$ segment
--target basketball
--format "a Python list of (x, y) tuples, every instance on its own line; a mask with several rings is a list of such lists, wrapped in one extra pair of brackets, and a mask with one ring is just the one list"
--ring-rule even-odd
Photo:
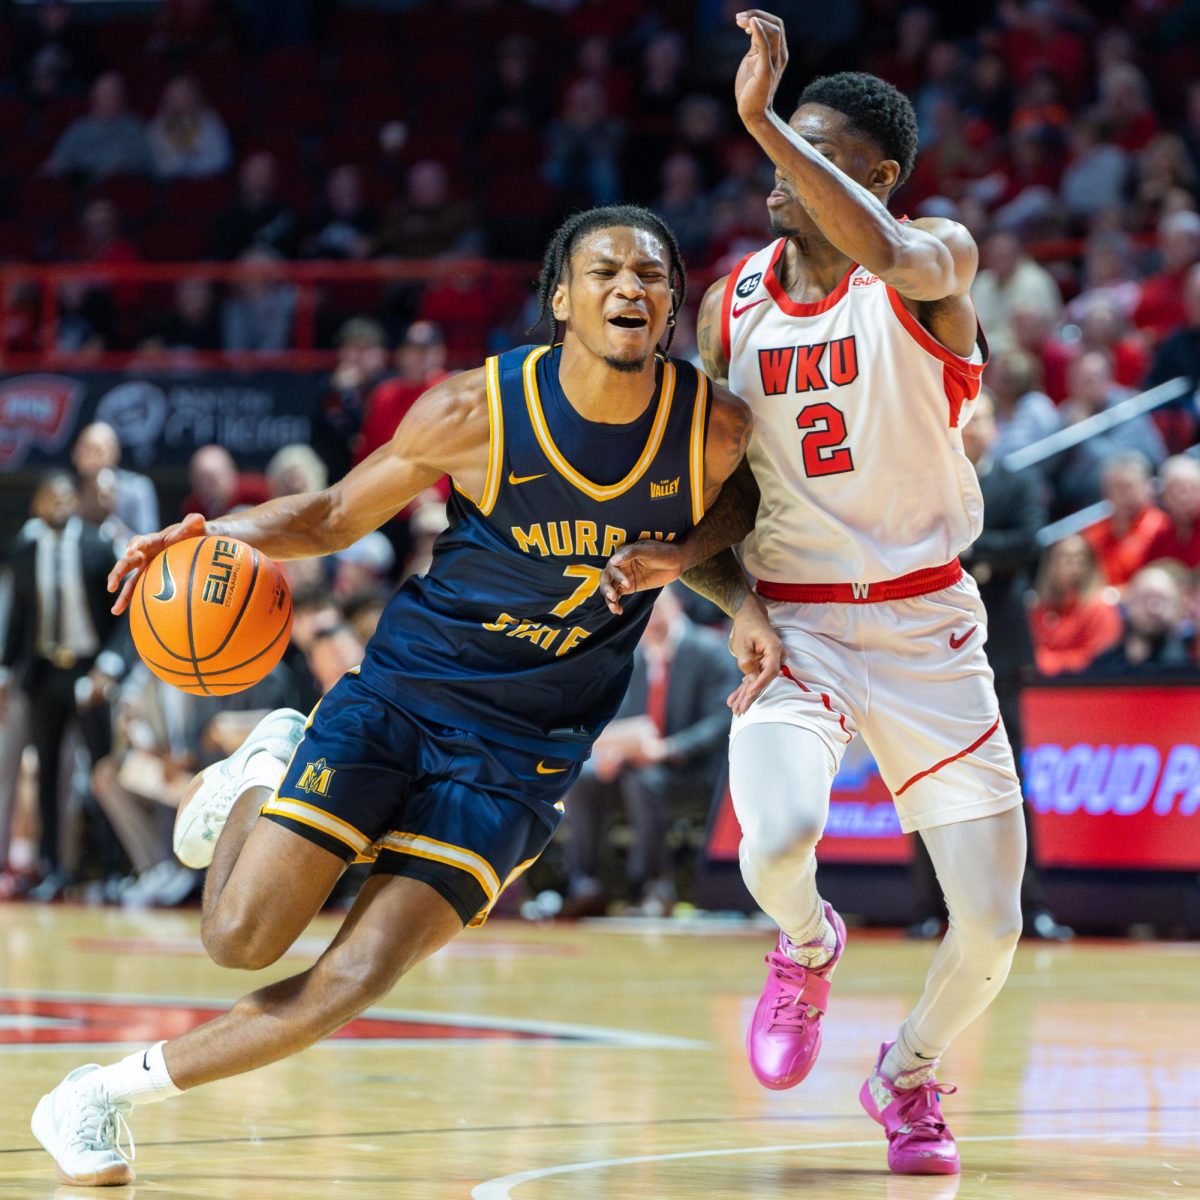
[(132, 637), (142, 661), (161, 680), (194, 695), (222, 696), (240, 692), (263, 679), (279, 661), (287, 645), (294, 613), (288, 584), (279, 568), (263, 554), (237, 539), (209, 536), (178, 542), (156, 557), (137, 580), (129, 609)]

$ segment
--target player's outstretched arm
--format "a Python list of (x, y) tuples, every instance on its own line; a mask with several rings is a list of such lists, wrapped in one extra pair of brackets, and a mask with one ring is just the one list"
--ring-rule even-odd
[[(935, 301), (968, 293), (978, 266), (978, 250), (968, 231), (956, 222), (934, 217), (904, 224), (896, 220), (872, 192), (855, 182), (817, 148), (789, 126), (773, 109), (774, 95), (789, 57), (782, 20), (759, 9), (737, 15), (738, 24), (750, 35), (751, 43), (735, 78), (735, 96), (743, 124), (775, 164), (781, 178), (789, 185), (822, 232), (835, 247), (895, 288), (903, 296), (916, 301)], [(901, 168), (889, 159), (878, 167), (892, 176), (879, 181), (892, 186)]]
[(321, 556), (343, 549), (386, 522), (421, 492), (449, 473), (470, 497), (482, 496), (488, 459), (489, 423), (484, 370), (455, 375), (422, 395), (397, 428), (393, 438), (331, 486), (321, 491), (282, 497), (222, 518), (206, 522), (200, 514), (190, 514), (181, 522), (158, 532), (133, 537), (108, 577), (108, 591), (119, 593), (112, 610), (119, 614), (127, 607), (135, 578), (168, 545), (207, 533), (238, 538), (277, 560)]

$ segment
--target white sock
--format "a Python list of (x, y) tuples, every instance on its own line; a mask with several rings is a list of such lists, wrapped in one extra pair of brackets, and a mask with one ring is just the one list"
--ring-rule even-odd
[(900, 1089), (907, 1089), (919, 1086), (931, 1080), (938, 1064), (939, 1056), (928, 1047), (912, 1045), (914, 1041), (906, 1022), (901, 1028), (896, 1040), (886, 1055), (881, 1066), (882, 1073)]
[(826, 964), (836, 951), (837, 941), (836, 933), (826, 916), (822, 904), (819, 924), (802, 932), (802, 940), (787, 930), (791, 944), (787, 949), (788, 956), (800, 965), (811, 968), (818, 968)]
[(278, 788), (286, 772), (287, 765), (263, 749), (252, 755), (241, 778), (241, 791), (245, 791), (252, 787), (263, 787), (274, 793)]
[(181, 1094), (181, 1090), (172, 1081), (166, 1065), (163, 1050), (164, 1042), (160, 1042), (147, 1049), (133, 1054), (112, 1065), (102, 1068), (86, 1077), (89, 1085), (100, 1085), (113, 1101), (135, 1105), (158, 1102)]

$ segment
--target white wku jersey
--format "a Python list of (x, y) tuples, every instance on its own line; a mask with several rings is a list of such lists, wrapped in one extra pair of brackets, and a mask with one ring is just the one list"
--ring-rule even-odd
[(987, 346), (981, 332), (973, 358), (965, 360), (939, 344), (906, 308), (896, 291), (861, 266), (854, 266), (825, 300), (799, 304), (788, 297), (776, 273), (787, 241), (782, 238), (745, 258), (730, 276), (722, 301), (722, 341), (729, 365), (729, 389), (752, 407), (756, 424), (747, 455), (762, 493), (756, 526), (741, 548), (745, 568), (757, 579), (791, 584), (870, 584), (947, 564), (975, 540), (981, 530), (983, 504), (974, 468), (963, 452), (961, 433), (978, 395)]

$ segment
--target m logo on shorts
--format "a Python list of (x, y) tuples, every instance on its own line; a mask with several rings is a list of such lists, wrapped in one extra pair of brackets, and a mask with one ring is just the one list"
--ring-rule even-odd
[(315, 761), (307, 764), (297, 784), (298, 789), (310, 794), (316, 794), (326, 798), (335, 769), (327, 766), (326, 760), (322, 757)]

